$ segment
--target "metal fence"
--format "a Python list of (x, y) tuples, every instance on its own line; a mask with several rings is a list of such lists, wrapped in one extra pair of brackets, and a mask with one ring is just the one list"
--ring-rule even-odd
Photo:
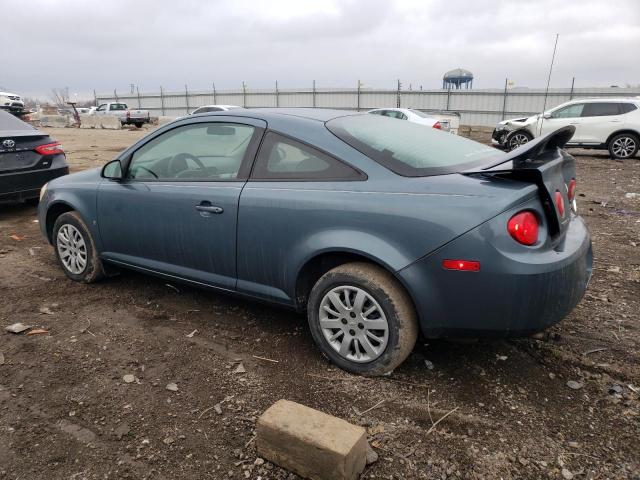
[[(502, 119), (531, 115), (542, 111), (545, 101), (545, 90), (520, 88), (508, 89), (438, 90), (416, 90), (347, 88), (339, 89), (320, 88), (296, 89), (250, 89), (244, 87), (236, 90), (189, 91), (186, 86), (184, 91), (166, 91), (148, 92), (120, 93), (116, 91), (108, 94), (94, 94), (97, 104), (112, 101), (126, 102), (130, 108), (149, 109), (152, 116), (177, 116), (184, 115), (203, 105), (216, 104), (238, 105), (249, 108), (272, 107), (309, 107), (365, 110), (384, 107), (395, 107), (412, 108), (427, 111), (452, 111), (461, 114), (461, 125), (493, 126)], [(549, 90), (546, 102), (547, 109), (575, 98), (602, 97), (640, 96), (640, 88), (559, 88)]]

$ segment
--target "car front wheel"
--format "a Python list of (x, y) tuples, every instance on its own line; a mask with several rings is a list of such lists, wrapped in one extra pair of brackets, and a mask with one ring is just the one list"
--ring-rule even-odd
[(515, 131), (509, 138), (507, 142), (508, 150), (510, 151), (523, 145), (529, 142), (533, 138), (529, 133), (522, 131)]
[(85, 283), (93, 283), (104, 276), (102, 264), (97, 254), (94, 242), (84, 222), (76, 212), (68, 212), (59, 216), (55, 222), (53, 232), (53, 244), (56, 257), (66, 276), (75, 281)]
[(312, 336), (324, 355), (341, 368), (352, 373), (368, 375), (381, 375), (391, 372), (404, 361), (411, 352), (417, 339), (418, 327), (415, 311), (411, 300), (404, 289), (391, 274), (379, 267), (368, 263), (349, 263), (334, 268), (321, 277), (312, 289), (308, 304), (308, 318)]
[(637, 136), (630, 133), (623, 133), (615, 136), (610, 140), (608, 148), (611, 157), (615, 159), (625, 159), (634, 157), (638, 151), (640, 142)]

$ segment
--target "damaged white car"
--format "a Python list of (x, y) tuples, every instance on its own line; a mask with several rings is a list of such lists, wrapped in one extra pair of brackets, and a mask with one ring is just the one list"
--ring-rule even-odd
[(637, 153), (640, 145), (640, 97), (630, 98), (580, 99), (564, 103), (541, 114), (537, 114), (531, 117), (506, 120), (499, 123), (494, 130), (492, 137), (493, 144), (501, 148), (512, 150), (539, 136), (546, 134), (568, 125), (574, 126), (576, 130), (567, 147), (573, 147), (608, 150), (612, 158), (621, 159), (634, 157)]

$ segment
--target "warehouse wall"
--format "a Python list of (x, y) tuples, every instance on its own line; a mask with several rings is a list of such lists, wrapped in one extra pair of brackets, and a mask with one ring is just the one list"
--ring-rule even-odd
[[(308, 89), (264, 90), (247, 89), (216, 91), (194, 91), (121, 94), (116, 92), (105, 95), (96, 95), (97, 104), (115, 100), (127, 103), (130, 108), (150, 109), (152, 116), (178, 116), (185, 115), (200, 106), (211, 104), (225, 104), (252, 107), (310, 107), (366, 110), (383, 107), (396, 107), (399, 101), (401, 107), (425, 110), (446, 110), (461, 113), (461, 125), (493, 126), (502, 119), (530, 115), (542, 111), (545, 97), (545, 89), (520, 89), (505, 90), (501, 89), (448, 90), (418, 90), (410, 91), (359, 89)], [(574, 98), (640, 96), (640, 88), (611, 88), (550, 89), (546, 102), (546, 110)]]

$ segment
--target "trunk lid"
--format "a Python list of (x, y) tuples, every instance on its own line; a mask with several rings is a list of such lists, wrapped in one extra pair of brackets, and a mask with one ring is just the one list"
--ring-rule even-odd
[(33, 150), (38, 146), (52, 142), (47, 135), (11, 136), (4, 136), (4, 133), (0, 133), (0, 173), (8, 173), (37, 168), (48, 168), (51, 160)]
[(575, 159), (561, 148), (573, 137), (575, 127), (567, 126), (532, 141), (510, 152), (505, 156), (501, 156), (498, 161), (482, 168), (464, 172), (465, 175), (480, 175), (501, 178), (508, 178), (536, 184), (549, 226), (549, 232), (554, 242), (558, 242), (564, 235), (569, 225), (571, 217), (571, 203), (568, 197), (568, 186), (570, 181), (575, 178)]

